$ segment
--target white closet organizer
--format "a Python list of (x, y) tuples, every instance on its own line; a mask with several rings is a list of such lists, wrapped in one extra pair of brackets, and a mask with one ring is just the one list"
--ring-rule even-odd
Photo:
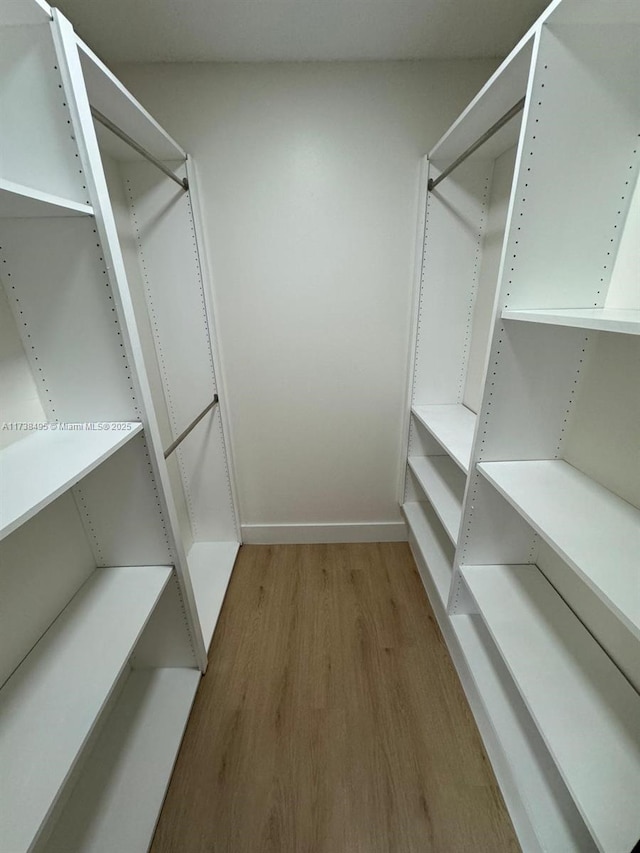
[[(638, 171), (640, 134), (640, 7), (623, 1), (559, 0), (551, 5), (430, 154), (424, 172), (425, 216), (420, 228), (420, 280), (416, 289), (415, 348), (404, 503), (413, 553), (471, 705), (524, 851), (629, 853), (640, 838), (640, 389), (640, 304)], [(489, 138), (448, 173), (449, 167), (484, 134)], [(487, 133), (514, 106), (518, 110), (497, 132)], [(448, 175), (427, 192), (427, 178), (434, 182), (446, 170)]]
[[(0, 111), (3, 117), (0, 166), (0, 381), (4, 422), (0, 434), (0, 765), (0, 849), (10, 851), (145, 851), (148, 847), (192, 703), (238, 545), (223, 426), (224, 403), (209, 337), (213, 326), (206, 294), (191, 166), (189, 193), (146, 162), (121, 162), (121, 149), (99, 145), (90, 110), (95, 108), (177, 172), (185, 168), (185, 155), (76, 37), (68, 21), (40, 0), (0, 3)], [(165, 454), (215, 396), (218, 401), (165, 462)]]

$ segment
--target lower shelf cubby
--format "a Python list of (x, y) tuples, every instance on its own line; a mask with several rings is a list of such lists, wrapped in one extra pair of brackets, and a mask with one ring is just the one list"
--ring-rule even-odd
[(602, 486), (562, 459), (481, 463), (477, 469), (579, 576), (636, 637), (640, 639), (640, 572), (637, 555), (640, 544), (640, 510)]
[(112, 853), (117, 850), (133, 853), (146, 853), (150, 844), (200, 678), (200, 670), (185, 667), (131, 670), (81, 770), (50, 835), (40, 849), (49, 853)]
[(439, 520), (431, 506), (425, 502), (407, 502), (402, 507), (409, 529), (409, 542), (425, 588), (430, 599), (436, 595), (440, 604), (446, 608), (451, 580), (454, 549)]
[(425, 456), (421, 457), (411, 456), (408, 460), (409, 467), (420, 487), (431, 504), (451, 541), (455, 546), (457, 542), (461, 519), (462, 505), (466, 481), (465, 476), (456, 464), (447, 456)]
[(126, 667), (131, 654), (168, 582), (172, 571), (169, 566), (138, 566), (96, 569), (2, 687), (0, 694), (0, 766), (10, 769), (11, 784), (5, 787), (0, 802), (0, 835), (4, 849), (18, 852), (32, 849), (43, 829)]
[(200, 624), (206, 649), (209, 648), (221, 609), (239, 548), (239, 542), (195, 542), (187, 553), (187, 561)]
[(640, 791), (640, 697), (631, 685), (535, 565), (461, 566), (461, 573), (486, 627), (517, 689), (598, 849), (607, 853), (628, 853), (640, 838), (640, 814), (638, 810)]

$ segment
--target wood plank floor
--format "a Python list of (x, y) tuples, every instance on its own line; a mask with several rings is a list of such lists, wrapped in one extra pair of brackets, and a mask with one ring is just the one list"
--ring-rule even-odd
[(481, 742), (406, 543), (354, 545), (242, 546), (211, 648), (209, 670), (202, 680), (155, 836), (151, 853), (419, 853), (500, 853), (520, 850)]

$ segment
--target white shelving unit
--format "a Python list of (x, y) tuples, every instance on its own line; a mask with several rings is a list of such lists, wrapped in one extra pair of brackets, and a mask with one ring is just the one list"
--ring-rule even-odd
[[(640, 839), (640, 484), (638, 431), (640, 400), (638, 391), (640, 294), (637, 247), (640, 242), (638, 172), (640, 11), (622, 0), (603, 5), (591, 0), (555, 0), (429, 155), (424, 174), (425, 215), (421, 223), (415, 310), (415, 352), (408, 407), (407, 471), (403, 499), (413, 553), (484, 740), (524, 851), (628, 853)], [(516, 103), (522, 108), (446, 177), (426, 188)]]
[[(3, 117), (0, 174), (0, 380), (4, 416), (13, 419), (0, 433), (0, 759), (4, 769), (0, 794), (0, 847), (14, 853), (57, 850), (144, 853), (149, 847), (239, 545), (225, 430), (224, 391), (214, 373), (217, 354), (191, 163), (188, 191), (94, 124), (92, 111), (98, 111), (175, 172), (184, 174), (187, 156), (76, 36), (69, 21), (41, 0), (4, 1), (0, 18), (0, 111)], [(216, 394), (218, 403), (165, 460), (165, 453)]]

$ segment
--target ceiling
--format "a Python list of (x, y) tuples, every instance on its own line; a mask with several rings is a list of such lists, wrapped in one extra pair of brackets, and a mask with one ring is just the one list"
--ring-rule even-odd
[(91, 48), (108, 63), (127, 62), (390, 60), (426, 58), (492, 58), (505, 56), (547, 5), (547, 0), (53, 0)]

